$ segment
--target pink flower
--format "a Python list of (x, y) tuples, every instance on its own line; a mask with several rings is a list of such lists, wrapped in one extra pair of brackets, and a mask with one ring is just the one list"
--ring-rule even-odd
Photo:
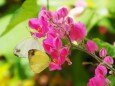
[[(51, 53), (54, 55), (52, 59), (53, 59), (53, 62), (60, 65), (64, 64), (64, 62), (65, 62), (67, 57), (69, 54), (69, 49), (66, 47), (61, 48), (58, 52), (55, 52), (55, 51)], [(57, 53), (57, 55), (54, 54)]]
[[(61, 65), (64, 64), (65, 61), (66, 61), (66, 59), (69, 54), (69, 51), (67, 47), (65, 47), (59, 50), (59, 53), (58, 53), (58, 58), (57, 58), (57, 55), (55, 55), (56, 52), (53, 52), (54, 57), (52, 58), (53, 59), (53, 62), (51, 62), (49, 66), (50, 67), (50, 70), (61, 70)], [(55, 57), (56, 56), (56, 57)]]
[(52, 19), (53, 23), (54, 23), (59, 26), (61, 26), (63, 24), (64, 20), (64, 18), (57, 12), (53, 12), (52, 15)]
[(107, 74), (107, 70), (106, 67), (105, 67), (101, 65), (97, 66), (97, 68), (95, 70), (95, 75), (97, 76), (101, 76), (99, 75), (104, 76)]
[(104, 48), (102, 48), (99, 53), (100, 57), (105, 57), (107, 53), (106, 49)]
[(46, 10), (47, 9), (42, 9), (39, 14), (39, 18), (42, 18), (48, 21), (50, 20), (52, 16), (51, 12)]
[(106, 78), (103, 76), (96, 76), (92, 78), (91, 78), (88, 83), (87, 86), (105, 86), (106, 84)]
[(108, 56), (106, 56), (103, 61), (108, 64), (111, 65), (115, 62), (114, 61), (112, 57)]
[(57, 37), (57, 35), (55, 31), (53, 30), (49, 30), (47, 34), (47, 38), (51, 38), (52, 39), (56, 37)]
[(55, 39), (54, 37), (53, 44), (54, 48), (58, 50), (62, 47), (62, 43), (61, 38), (60, 40), (57, 36)]
[(49, 66), (50, 71), (57, 70), (61, 70), (62, 69), (60, 65), (53, 62), (51, 62)]
[(73, 24), (73, 25), (70, 32), (70, 39), (73, 41), (78, 41), (83, 40), (86, 35), (87, 35), (86, 31), (86, 27), (85, 26), (82, 22), (78, 22), (77, 24)]
[(86, 49), (89, 53), (93, 53), (98, 50), (98, 46), (96, 45), (97, 44), (92, 41), (92, 40), (88, 40), (86, 45)]
[(65, 7), (62, 8), (57, 11), (60, 16), (63, 17), (67, 16), (68, 15), (68, 11), (67, 8), (63, 8)]
[(43, 42), (43, 46), (45, 50), (48, 54), (50, 54), (55, 51), (55, 52), (59, 50), (62, 46), (62, 42), (61, 39), (60, 39), (57, 37), (53, 38), (51, 34), (48, 34), (48, 36)]
[(68, 47), (62, 47), (64, 48), (60, 49), (59, 54), (60, 52), (60, 64), (63, 64), (64, 63), (66, 59), (69, 54), (69, 51)]
[(29, 20), (29, 27), (36, 30), (37, 28), (38, 30), (39, 25), (38, 21), (39, 23), (39, 19), (37, 18), (33, 18)]
[(47, 28), (48, 24), (44, 19), (33, 18), (29, 20), (29, 27), (34, 30), (35, 30), (35, 32), (31, 32), (31, 34), (37, 38), (41, 38), (41, 37), (45, 36), (48, 30), (48, 26)]

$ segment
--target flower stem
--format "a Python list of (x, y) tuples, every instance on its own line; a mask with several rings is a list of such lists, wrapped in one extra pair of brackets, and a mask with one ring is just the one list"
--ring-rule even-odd
[(113, 72), (115, 73), (115, 69), (106, 63), (102, 61), (102, 59), (94, 54), (89, 53), (84, 47), (77, 45), (77, 46), (72, 43), (71, 40), (67, 34), (68, 41), (70, 42), (72, 48), (75, 49), (82, 51), (88, 54), (98, 61), (99, 63), (103, 63), (104, 67), (105, 66)]
[[(103, 59), (101, 59), (97, 56), (94, 54), (92, 54), (86, 51), (86, 50), (79, 46), (75, 46), (74, 44), (73, 48), (84, 52), (88, 54), (98, 61), (100, 63), (104, 62), (101, 60)], [(109, 69), (115, 73), (115, 69), (106, 63), (103, 63), (103, 65), (107, 67)]]
[(49, 0), (47, 0), (47, 10), (49, 10)]

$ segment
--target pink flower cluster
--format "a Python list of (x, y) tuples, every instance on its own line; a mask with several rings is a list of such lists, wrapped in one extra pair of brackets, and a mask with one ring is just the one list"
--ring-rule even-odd
[[(99, 53), (99, 56), (102, 57), (104, 63), (108, 63), (107, 64), (112, 66), (112, 65), (114, 62), (112, 57), (110, 56), (106, 56), (107, 54), (107, 52), (105, 48), (102, 48)], [(96, 43), (91, 40), (88, 40), (86, 46), (86, 50), (90, 53), (92, 54), (96, 52), (95, 51), (99, 50), (98, 49), (98, 47)]]
[(95, 70), (95, 76), (89, 80), (88, 84), (86, 85), (89, 86), (104, 86), (110, 83), (110, 81), (106, 78), (105, 77), (107, 73), (107, 71), (106, 67), (105, 67), (101, 65), (97, 66), (97, 68)]
[(47, 37), (48, 38), (44, 39), (43, 44), (43, 46), (46, 52), (50, 55), (51, 55), (53, 63), (52, 61), (49, 66), (50, 68), (50, 70), (55, 70), (58, 69), (56, 70), (61, 70), (61, 66), (65, 61), (68, 55), (69, 55), (69, 51), (68, 47), (64, 47), (62, 44), (62, 42), (60, 38), (58, 37), (57, 36), (54, 32), (49, 31), (47, 35)]
[[(68, 12), (67, 8), (62, 8), (54, 12), (47, 11), (46, 9), (42, 9), (39, 14), (38, 17), (39, 18), (33, 18), (29, 20), (29, 27), (30, 27), (32, 31), (30, 32), (33, 37), (38, 38), (44, 37), (43, 44), (43, 45), (45, 52), (51, 56), (51, 60), (52, 60), (49, 65), (49, 69), (52, 70), (61, 70), (62, 68), (62, 66), (67, 60), (68, 64), (71, 64), (71, 62), (69, 58), (70, 51), (69, 50), (70, 48), (69, 43), (70, 45), (73, 41), (77, 41), (79, 43), (84, 40), (84, 39), (87, 34), (85, 25), (81, 22), (75, 23), (74, 22), (72, 18), (68, 16)], [(107, 79), (106, 78), (107, 70), (105, 66), (102, 65), (106, 63), (111, 67), (114, 62), (112, 58), (112, 57), (106, 55), (107, 53), (106, 49), (104, 48), (102, 48), (99, 53), (99, 55), (102, 59), (102, 63), (99, 64), (95, 70), (95, 76), (89, 80), (87, 86), (104, 86), (110, 83), (111, 82)], [(93, 54), (98, 50), (98, 47), (96, 43), (91, 40), (88, 40), (86, 46), (86, 51), (87, 49), (88, 53)], [(62, 40), (66, 40), (68, 42), (65, 44), (63, 44)]]
[(114, 62), (113, 58), (110, 56), (106, 56), (107, 52), (105, 48), (102, 48), (99, 53), (100, 57), (101, 57), (103, 58), (103, 62), (106, 63), (107, 63), (107, 64), (112, 66), (112, 65)]
[[(108, 56), (106, 56), (107, 52), (105, 48), (102, 48), (99, 53), (99, 56), (102, 57), (102, 63), (99, 64), (95, 70), (95, 76), (89, 80), (88, 84), (86, 85), (89, 86), (104, 86), (110, 84), (110, 81), (107, 79), (105, 77), (107, 73), (107, 70), (105, 66), (103, 66), (103, 63), (105, 63), (111, 66), (112, 66), (112, 65), (114, 62), (112, 57)], [(86, 49), (89, 53), (93, 54), (94, 52), (98, 50), (98, 45), (97, 47), (96, 43), (92, 42), (94, 41), (88, 40), (86, 45)]]
[(70, 17), (66, 15), (68, 15), (68, 11), (66, 7), (65, 9), (64, 7), (54, 12), (47, 11), (46, 9), (42, 9), (39, 14), (38, 17), (39, 18), (33, 18), (29, 20), (29, 26), (33, 31), (31, 32), (32, 36), (34, 36), (36, 38), (46, 37), (45, 38), (43, 41), (43, 45), (44, 49), (46, 52), (47, 53), (51, 56), (52, 60), (52, 61), (49, 65), (50, 70), (62, 70), (61, 65), (65, 63), (66, 60), (69, 63), (67, 64), (71, 64), (71, 62), (68, 57), (70, 52), (69, 53), (69, 49), (70, 47), (63, 44), (62, 41), (64, 38), (67, 42), (68, 40), (68, 36), (71, 41), (81, 41), (85, 39), (83, 38), (87, 35), (86, 30), (86, 28), (84, 24), (82, 22), (74, 23), (73, 19)]

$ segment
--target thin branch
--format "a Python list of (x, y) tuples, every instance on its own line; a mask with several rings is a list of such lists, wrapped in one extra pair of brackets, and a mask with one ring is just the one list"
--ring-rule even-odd
[(95, 54), (91, 54), (84, 49), (80, 48), (82, 47), (76, 46), (72, 46), (76, 49), (82, 51), (88, 54), (98, 61), (100, 63), (101, 63), (109, 69), (115, 73), (115, 69), (106, 63), (103, 63), (102, 59), (101, 59), (97, 56)]
[(49, 0), (47, 0), (47, 10), (49, 10)]
[(70, 36), (67, 36), (71, 45), (72, 48), (82, 51), (88, 54), (95, 59), (100, 63), (101, 63), (109, 69), (115, 73), (115, 69), (106, 63), (103, 62), (102, 59), (94, 54), (89, 53), (88, 51), (80, 46), (77, 46), (73, 44), (72, 43), (69, 37)]

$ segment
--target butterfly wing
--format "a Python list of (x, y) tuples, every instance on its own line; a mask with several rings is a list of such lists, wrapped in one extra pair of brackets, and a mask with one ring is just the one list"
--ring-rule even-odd
[(22, 41), (16, 46), (14, 50), (14, 54), (19, 57), (28, 57), (28, 51), (31, 49), (43, 50), (42, 46), (40, 46), (42, 45), (38, 42), (39, 41), (33, 38), (29, 37), (27, 38)]
[(29, 50), (28, 54), (29, 64), (31, 68), (34, 73), (39, 73), (49, 66), (50, 60), (50, 59), (46, 53), (39, 50), (34, 49), (30, 49), (32, 50)]

